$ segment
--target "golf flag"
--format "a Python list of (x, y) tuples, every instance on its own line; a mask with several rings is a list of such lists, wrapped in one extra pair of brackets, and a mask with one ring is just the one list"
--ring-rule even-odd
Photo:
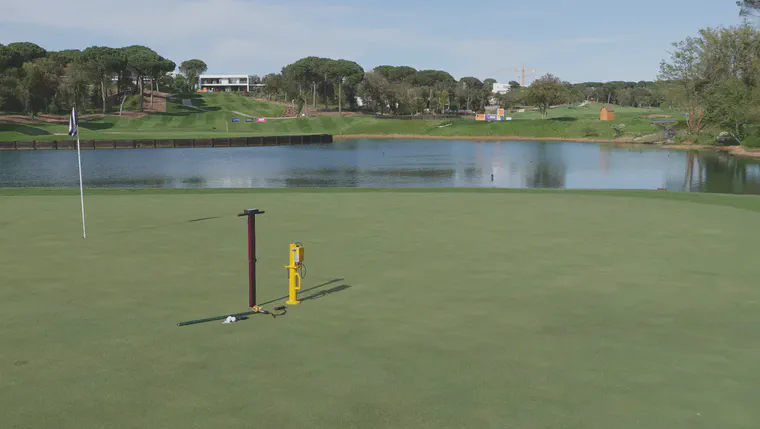
[(86, 238), (85, 211), (84, 206), (82, 172), (81, 163), (80, 142), (78, 128), (78, 121), (76, 109), (76, 106), (73, 106), (69, 124), (69, 135), (72, 137), (76, 136), (77, 140), (77, 152), (79, 176), (80, 194), (81, 210), (83, 234), (83, 238)]
[(68, 134), (72, 137), (74, 137), (77, 133), (78, 129), (77, 128), (77, 118), (76, 107), (73, 107), (69, 123), (69, 130)]

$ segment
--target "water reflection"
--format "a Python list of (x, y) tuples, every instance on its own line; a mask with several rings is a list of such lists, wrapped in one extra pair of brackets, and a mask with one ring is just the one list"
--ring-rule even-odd
[(565, 182), (566, 166), (562, 154), (551, 150), (549, 145), (552, 143), (540, 142), (532, 146), (535, 148), (535, 153), (531, 160), (530, 167), (526, 175), (525, 180), (526, 186), (530, 188), (565, 188)]
[[(226, 187), (466, 187), (644, 189), (664, 188), (681, 191), (760, 194), (760, 163), (723, 154), (671, 151), (654, 148), (628, 148), (607, 144), (564, 142), (490, 142), (418, 140), (366, 140), (338, 141), (334, 144), (248, 148), (108, 150), (86, 151), (82, 153), (85, 184), (89, 187), (158, 187), (181, 188)], [(26, 152), (0, 152), (0, 186), (77, 186), (76, 152), (64, 151), (30, 151)]]
[(672, 181), (668, 183), (668, 188), (673, 190), (697, 192), (727, 193), (760, 194), (760, 162), (734, 157), (724, 153), (706, 153), (688, 152), (685, 157), (684, 178), (678, 182)]

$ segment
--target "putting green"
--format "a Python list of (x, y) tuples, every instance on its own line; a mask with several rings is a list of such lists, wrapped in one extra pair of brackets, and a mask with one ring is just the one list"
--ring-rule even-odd
[[(92, 190), (87, 196), (88, 239), (81, 239), (78, 193), (7, 191), (0, 199), (0, 417), (3, 427), (112, 428), (191, 428), (271, 426), (281, 428), (464, 428), (756, 428), (760, 421), (760, 342), (756, 341), (760, 318), (760, 267), (753, 262), (758, 240), (758, 197), (628, 192), (293, 192), (128, 192)], [(177, 328), (179, 321), (246, 311), (247, 298), (246, 224), (236, 213), (253, 206), (267, 211), (258, 218), (259, 297), (262, 302), (286, 296), (287, 243), (298, 240), (305, 245), (307, 270), (301, 304), (276, 319), (262, 315), (227, 326), (219, 322)]]

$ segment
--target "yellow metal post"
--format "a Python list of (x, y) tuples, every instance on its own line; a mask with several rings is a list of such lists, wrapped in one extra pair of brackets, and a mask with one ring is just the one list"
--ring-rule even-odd
[(302, 267), (304, 256), (304, 247), (299, 244), (290, 244), (289, 266), (284, 267), (288, 269), (289, 291), (289, 298), (286, 304), (291, 305), (301, 304), (297, 297), (297, 293), (301, 288), (301, 277), (297, 270)]

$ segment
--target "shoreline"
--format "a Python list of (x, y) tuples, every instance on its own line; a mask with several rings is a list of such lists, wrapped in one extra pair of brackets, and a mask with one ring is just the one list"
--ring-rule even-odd
[(521, 140), (528, 141), (557, 141), (580, 142), (603, 143), (614, 143), (645, 144), (636, 142), (630, 139), (599, 139), (577, 138), (539, 137), (513, 136), (443, 136), (429, 135), (407, 134), (348, 134), (342, 135), (334, 134), (332, 138), (336, 139), (438, 139), (442, 140), (503, 141), (517, 141)]
[(569, 142), (602, 143), (610, 143), (624, 145), (652, 147), (662, 149), (682, 150), (713, 151), (725, 152), (733, 156), (751, 158), (755, 159), (760, 158), (760, 149), (753, 151), (741, 146), (715, 146), (707, 145), (651, 143), (637, 142), (629, 138), (611, 139), (576, 138), (542, 137), (512, 136), (445, 136), (402, 134), (346, 134), (344, 135), (333, 135), (334, 140), (357, 139), (428, 139), (451, 140), (488, 141), (546, 141)]

